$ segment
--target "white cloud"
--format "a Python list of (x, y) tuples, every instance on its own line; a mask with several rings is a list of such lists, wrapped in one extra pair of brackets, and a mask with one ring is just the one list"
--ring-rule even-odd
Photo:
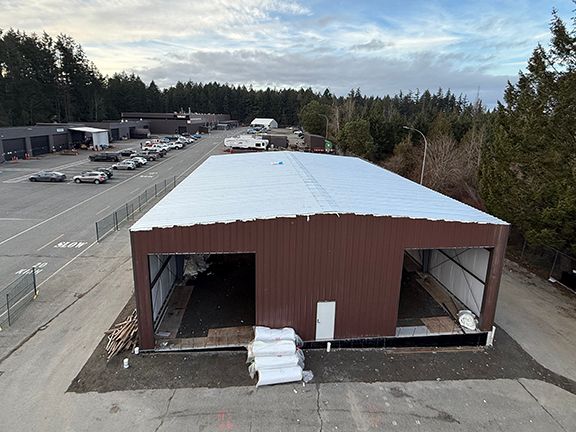
[(124, 70), (140, 73), (146, 81), (154, 80), (167, 87), (178, 80), (215, 81), (264, 86), (312, 86), (320, 90), (327, 87), (340, 94), (357, 87), (370, 94), (394, 93), (400, 90), (448, 88), (475, 96), (478, 86), (487, 103), (493, 103), (500, 96), (507, 79), (514, 76), (530, 55), (536, 40), (547, 42), (547, 17), (528, 2), (468, 3), (449, 8), (441, 2), (420, 1), (417, 6), (374, 7), (374, 3), (354, 2), (354, 6), (329, 0), (311, 2), (279, 0), (192, 0), (177, 2), (160, 2), (156, 0), (36, 0), (33, 5), (24, 1), (0, 0), (0, 28), (16, 27), (29, 32), (67, 33), (82, 44), (86, 52), (105, 75)]

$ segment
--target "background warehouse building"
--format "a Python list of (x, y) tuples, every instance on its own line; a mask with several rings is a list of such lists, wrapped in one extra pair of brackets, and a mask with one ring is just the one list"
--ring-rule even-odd
[[(213, 128), (220, 124), (227, 124), (230, 120), (230, 114), (221, 114), (182, 112), (156, 113), (134, 112), (123, 112), (121, 116), (123, 120), (140, 121), (145, 121), (149, 124), (150, 132), (154, 134), (181, 134), (186, 133), (193, 134), (205, 131), (205, 127)], [(232, 123), (237, 126), (237, 121)]]
[[(373, 338), (390, 341), (419, 337), (458, 336), (484, 336), (492, 329), (509, 225), (498, 219), (357, 158), (290, 152), (212, 156), (130, 229), (141, 348), (147, 349), (206, 348), (245, 344), (250, 336), (250, 326), (254, 324), (276, 327), (291, 326), (307, 341)], [(455, 315), (459, 309), (471, 309), (479, 319), (479, 328), (473, 332), (459, 326)], [(208, 264), (210, 271), (201, 272)]]

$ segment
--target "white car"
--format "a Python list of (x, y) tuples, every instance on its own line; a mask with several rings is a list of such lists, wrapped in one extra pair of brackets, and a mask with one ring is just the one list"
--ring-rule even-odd
[(172, 149), (183, 149), (185, 144), (183, 142), (179, 141), (174, 141), (176, 142), (170, 142), (168, 145), (169, 148)]
[(102, 172), (94, 171), (89, 171), (73, 177), (73, 181), (78, 184), (84, 182), (98, 184), (106, 182), (108, 178), (106, 174)]
[(112, 169), (127, 170), (135, 170), (137, 165), (133, 162), (128, 160), (124, 160), (111, 166)]
[(131, 160), (135, 160), (140, 163), (141, 166), (147, 164), (147, 159), (143, 157), (139, 156), (133, 156), (129, 159)]

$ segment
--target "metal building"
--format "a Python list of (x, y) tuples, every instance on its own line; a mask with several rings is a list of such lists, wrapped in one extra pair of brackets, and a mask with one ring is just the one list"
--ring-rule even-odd
[[(408, 288), (407, 268), (417, 268), (420, 282), (440, 304), (450, 301), (472, 311), (478, 318), (478, 330), (472, 331), (458, 328), (456, 333), (485, 334), (492, 329), (509, 227), (507, 223), (358, 158), (294, 152), (265, 153), (212, 156), (130, 228), (136, 300), (139, 317), (140, 344), (143, 349), (159, 349), (169, 342), (159, 340), (159, 328), (190, 259), (199, 256), (248, 256), (254, 259), (241, 261), (254, 275), (254, 295), (247, 291), (236, 299), (230, 313), (237, 313), (243, 298), (249, 298), (255, 311), (254, 324), (275, 327), (292, 326), (307, 341), (416, 336), (455, 333), (439, 327), (438, 313), (403, 321), (404, 307), (420, 313), (420, 296), (429, 296), (420, 287)], [(217, 312), (214, 303), (205, 303), (202, 313)], [(192, 299), (203, 292), (198, 285), (187, 294)], [(189, 349), (201, 339), (190, 338)], [(180, 338), (172, 346), (187, 346)], [(401, 299), (403, 290), (411, 290), (406, 299)], [(216, 284), (205, 293), (218, 292)], [(188, 300), (179, 300), (181, 310)], [(171, 338), (183, 337), (178, 331)]]
[(145, 121), (149, 122), (150, 132), (154, 134), (180, 134), (187, 133), (191, 134), (198, 133), (202, 127), (207, 126), (215, 127), (220, 122), (225, 122), (230, 120), (230, 114), (213, 114), (182, 112), (160, 113), (132, 112), (122, 112), (121, 116), (123, 120), (136, 120)]

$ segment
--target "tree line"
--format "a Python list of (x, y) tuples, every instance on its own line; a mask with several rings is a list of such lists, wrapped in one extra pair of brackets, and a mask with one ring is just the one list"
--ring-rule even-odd
[[(310, 89), (260, 89), (216, 83), (179, 82), (161, 90), (154, 81), (147, 84), (137, 75), (124, 73), (103, 76), (85, 54), (79, 44), (66, 35), (28, 34), (16, 30), (0, 31), (0, 126), (32, 125), (39, 122), (97, 121), (118, 119), (122, 111), (164, 112), (183, 111), (228, 113), (246, 125), (255, 117), (273, 117), (282, 126), (300, 126), (309, 132), (322, 135), (335, 142), (340, 153), (361, 156), (416, 181), (423, 175), (425, 185), (492, 213), (512, 223), (531, 243), (552, 245), (564, 251), (576, 253), (576, 28), (569, 29), (554, 11), (551, 26), (551, 47), (536, 46), (526, 72), (520, 73), (516, 84), (508, 83), (502, 102), (492, 111), (486, 109), (480, 100), (470, 100), (449, 90), (419, 91), (379, 97), (362, 95), (360, 89), (353, 89), (345, 96), (336, 96), (328, 89), (318, 93)], [(428, 141), (426, 166), (422, 166), (424, 148), (422, 136), (415, 129), (423, 133)]]

